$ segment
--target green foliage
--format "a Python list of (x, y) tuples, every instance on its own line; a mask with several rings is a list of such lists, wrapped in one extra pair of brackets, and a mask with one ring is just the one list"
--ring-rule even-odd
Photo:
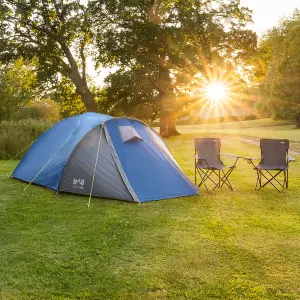
[(11, 116), (11, 120), (16, 121), (20, 121), (24, 120), (29, 119), (39, 120), (42, 119), (42, 115), (40, 109), (39, 111), (38, 107), (31, 107), (25, 106), (27, 107), (22, 107), (14, 111)]
[(47, 98), (49, 99), (36, 100), (31, 102), (29, 107), (27, 108), (38, 111), (39, 116), (40, 117), (35, 119), (39, 119), (50, 122), (54, 122), (59, 120), (61, 116), (60, 115), (60, 109), (58, 104), (54, 100)]
[(298, 10), (289, 18), (283, 19), (278, 26), (274, 28), (265, 35), (259, 47), (260, 59), (259, 70), (258, 70), (261, 80), (260, 88), (264, 97), (261, 100), (257, 105), (259, 109), (272, 112), (275, 118), (283, 119), (296, 118), (298, 124), (300, 127), (300, 54), (299, 50), (300, 44), (300, 11)]
[[(43, 121), (31, 119), (26, 119), (19, 121), (4, 121), (0, 122), (0, 159), (10, 159), (16, 155), (21, 151), (28, 146), (53, 124)], [(17, 158), (21, 158), (24, 153), (23, 151)]]
[[(68, 78), (64, 77), (56, 84), (55, 88), (54, 99), (59, 105), (60, 115), (64, 118), (87, 112), (87, 109), (82, 101), (80, 96), (72, 83)], [(95, 102), (97, 106), (99, 111), (103, 113), (108, 113), (107, 104), (106, 90), (98, 88), (91, 83), (90, 85), (92, 93), (95, 97)]]
[(37, 60), (29, 61), (24, 61), (21, 57), (13, 63), (1, 66), (0, 71), (0, 97), (1, 101), (0, 110), (0, 120), (12, 120), (37, 119), (35, 120), (42, 119), (48, 121), (55, 121), (60, 119), (58, 105), (52, 99), (44, 99), (48, 92), (44, 90), (45, 86), (41, 85), (38, 79), (36, 70), (37, 66)]
[(96, 110), (93, 96), (88, 87), (86, 75), (86, 58), (91, 52), (91, 46), (93, 42), (92, 22), (88, 7), (77, 0), (70, 1), (56, 0), (50, 1), (46, 0), (38, 1), (24, 0), (20, 1), (10, 0), (2, 0), (0, 4), (0, 60), (3, 62), (9, 62), (18, 58), (21, 56), (27, 59), (33, 59), (35, 56), (38, 60), (38, 72), (39, 80), (49, 82), (57, 79), (57, 74), (60, 73), (69, 78), (76, 87), (84, 102), (88, 109), (92, 110)]
[(14, 63), (6, 66), (2, 65), (0, 69), (0, 120), (11, 119), (13, 118), (15, 113), (27, 106), (30, 100), (31, 100), (36, 96), (37, 88), (37, 79), (35, 71), (36, 62), (26, 62), (22, 59), (17, 59)]
[(98, 32), (96, 45), (99, 50), (98, 61), (107, 66), (117, 65), (121, 67), (107, 79), (108, 91), (107, 107), (112, 111), (118, 110), (135, 113), (140, 113), (140, 109), (133, 109), (138, 105), (146, 108), (151, 107), (151, 113), (145, 117), (154, 119), (160, 114), (167, 115), (178, 112), (192, 101), (191, 91), (200, 86), (199, 80), (194, 77), (200, 73), (204, 78), (216, 76), (222, 71), (231, 71), (238, 65), (243, 65), (255, 48), (256, 42), (256, 35), (252, 32), (245, 29), (245, 23), (251, 19), (249, 10), (240, 6), (238, 1), (176, 1), (152, 1), (140, 0), (136, 1), (91, 1), (95, 15), (102, 14), (103, 2), (113, 25), (103, 32)]
[(83, 102), (82, 103), (80, 95), (76, 92), (76, 91), (70, 80), (64, 77), (61, 81), (56, 84), (55, 92), (54, 96), (55, 100), (59, 105), (60, 111), (61, 116), (64, 118), (86, 112), (86, 109)]
[(108, 76), (106, 82), (108, 83), (106, 96), (103, 100), (102, 105), (106, 112), (115, 115), (125, 115), (134, 117), (146, 121), (146, 122), (156, 120), (159, 116), (160, 107), (158, 91), (154, 88), (157, 84), (155, 77), (157, 74), (149, 74), (147, 69), (143, 68), (138, 68), (140, 69), (125, 71), (127, 70), (120, 70), (115, 73)]

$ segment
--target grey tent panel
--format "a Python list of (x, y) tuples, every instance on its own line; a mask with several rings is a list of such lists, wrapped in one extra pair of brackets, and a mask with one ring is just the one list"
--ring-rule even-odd
[(97, 164), (92, 195), (107, 198), (119, 199), (120, 200), (134, 201), (123, 181), (123, 180), (115, 163), (108, 145), (104, 130), (101, 132), (102, 127), (98, 126), (89, 132), (81, 141), (69, 159), (64, 171), (59, 189), (59, 191), (89, 195), (91, 190), (92, 180), (98, 148), (100, 136), (101, 134), (101, 140)]

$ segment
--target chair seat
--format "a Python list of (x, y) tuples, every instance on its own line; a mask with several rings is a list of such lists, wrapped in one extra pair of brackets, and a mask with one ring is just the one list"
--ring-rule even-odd
[(255, 169), (262, 170), (279, 170), (277, 171), (284, 170), (288, 170), (288, 165), (284, 164), (285, 165), (270, 165), (261, 163), (255, 167), (257, 168)]
[(202, 169), (218, 170), (223, 170), (227, 168), (229, 168), (223, 164), (216, 164), (208, 166), (205, 162), (201, 163), (197, 163), (196, 166), (196, 167)]

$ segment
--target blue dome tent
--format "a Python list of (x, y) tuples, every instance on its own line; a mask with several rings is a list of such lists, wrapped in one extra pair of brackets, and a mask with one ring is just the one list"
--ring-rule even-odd
[(198, 194), (198, 188), (190, 181), (177, 164), (161, 138), (156, 132), (141, 121), (124, 117), (120, 118), (114, 118), (110, 116), (94, 113), (87, 113), (68, 118), (58, 123), (40, 136), (27, 152), (14, 171), (11, 177), (27, 182), (43, 186), (59, 192), (65, 192), (137, 202), (141, 202), (193, 195)]

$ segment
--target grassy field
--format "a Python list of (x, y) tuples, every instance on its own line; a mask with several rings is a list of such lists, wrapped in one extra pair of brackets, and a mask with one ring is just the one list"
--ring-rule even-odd
[(293, 122), (289, 121), (275, 121), (271, 119), (260, 119), (262, 120), (247, 121), (227, 123), (211, 124), (194, 125), (180, 126), (178, 128), (180, 132), (185, 133), (195, 134), (204, 133), (220, 133), (230, 135), (235, 135), (248, 136), (262, 138), (281, 138), (288, 139), (291, 141), (300, 141), (300, 129), (297, 129)]
[[(87, 197), (53, 193), (40, 187), (31, 186), (24, 192), (25, 185), (18, 181), (6, 178), (18, 162), (11, 162), (0, 170), (0, 299), (178, 299), (300, 299), (300, 162), (292, 163), (290, 171), (290, 189), (282, 194), (270, 188), (254, 193), (255, 174), (250, 165), (241, 160), (232, 177), (234, 193), (225, 188), (208, 195), (203, 188), (199, 196), (151, 202), (141, 205), (109, 200), (93, 198), (91, 208), (87, 208)], [(275, 137), (280, 136), (283, 129), (296, 141), (300, 139), (300, 132), (294, 132), (291, 125), (264, 126), (255, 122), (244, 127), (244, 123), (221, 128), (180, 127), (186, 134), (166, 140), (168, 145), (187, 175), (193, 178), (193, 138), (215, 134), (220, 135), (223, 131), (238, 130), (237, 135), (258, 136), (269, 132)], [(222, 142), (223, 152), (251, 157), (260, 155), (258, 147), (224, 135)]]

